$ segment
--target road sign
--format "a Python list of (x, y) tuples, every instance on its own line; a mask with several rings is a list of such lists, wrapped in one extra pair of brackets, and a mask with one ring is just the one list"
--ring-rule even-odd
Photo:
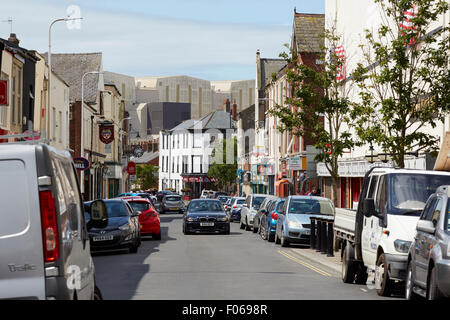
[(74, 164), (77, 171), (83, 171), (87, 170), (90, 166), (90, 161), (82, 157), (78, 157), (73, 159)]

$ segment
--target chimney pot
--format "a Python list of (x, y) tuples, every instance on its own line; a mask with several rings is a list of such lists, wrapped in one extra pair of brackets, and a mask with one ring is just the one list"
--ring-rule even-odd
[(8, 41), (18, 46), (20, 42), (20, 41), (17, 37), (15, 33), (11, 33), (9, 39), (8, 37)]

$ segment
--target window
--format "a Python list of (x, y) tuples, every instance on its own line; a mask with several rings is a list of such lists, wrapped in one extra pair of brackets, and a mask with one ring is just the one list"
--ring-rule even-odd
[(371, 177), (370, 186), (368, 192), (367, 198), (371, 199), (375, 199), (375, 197), (376, 187), (379, 176), (375, 176), (375, 175)]
[(385, 212), (386, 210), (386, 201), (387, 203), (386, 196), (386, 181), (385, 176), (381, 176), (380, 179), (379, 183), (380, 187), (379, 188), (379, 192), (377, 193), (377, 197), (375, 203), (376, 210), (379, 212)]
[(424, 210), (424, 214), (421, 219), (424, 220), (431, 221), (435, 224), (439, 221), (441, 212), (442, 210), (443, 203), (443, 199), (441, 198), (436, 198), (431, 201), (429, 206)]

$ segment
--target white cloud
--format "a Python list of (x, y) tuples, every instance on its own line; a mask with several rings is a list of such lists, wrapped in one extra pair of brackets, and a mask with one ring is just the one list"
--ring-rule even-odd
[[(277, 57), (283, 49), (283, 43), (289, 42), (291, 26), (271, 26), (263, 27), (251, 25), (198, 22), (176, 19), (156, 17), (143, 14), (134, 14), (103, 11), (90, 11), (81, 7), (82, 22), (80, 30), (68, 30), (63, 22), (53, 26), (52, 39), (52, 52), (103, 52), (104, 69), (133, 75), (156, 75), (171, 69), (173, 74), (187, 74), (187, 72), (209, 74), (216, 79), (223, 79), (223, 66), (228, 66), (237, 73), (233, 78), (254, 78), (254, 68), (248, 68), (255, 65), (255, 55), (257, 48), (261, 49), (263, 57)], [(17, 0), (12, 7), (8, 4), (9, 10), (1, 10), (8, 16), (14, 17), (13, 30), (21, 41), (23, 47), (43, 52), (48, 50), (48, 30), (51, 20), (65, 16), (67, 6), (56, 4), (40, 4), (36, 2)], [(9, 27), (6, 23), (0, 26), (1, 37), (7, 38)], [(4, 0), (0, 0), (0, 7), (5, 8)]]

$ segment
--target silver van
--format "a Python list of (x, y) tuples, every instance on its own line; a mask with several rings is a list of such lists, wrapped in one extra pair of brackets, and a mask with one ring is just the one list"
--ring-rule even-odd
[(45, 144), (31, 145), (7, 143), (0, 145), (0, 258), (0, 299), (101, 299), (101, 292), (95, 287), (94, 266), (89, 247), (88, 227), (95, 227), (103, 225), (107, 222), (107, 214), (105, 204), (100, 200), (94, 201), (88, 209), (94, 220), (90, 221), (90, 226), (86, 225), (83, 204), (76, 172), (70, 153), (63, 151), (59, 151)]

